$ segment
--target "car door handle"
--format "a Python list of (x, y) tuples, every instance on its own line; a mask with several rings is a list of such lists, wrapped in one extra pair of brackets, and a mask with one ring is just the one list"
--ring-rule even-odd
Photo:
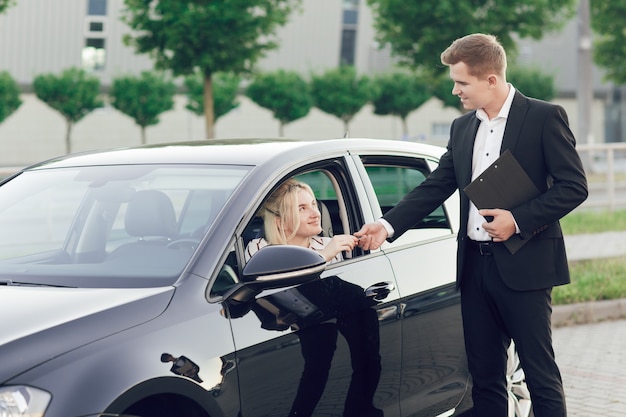
[(382, 301), (395, 289), (395, 285), (391, 282), (385, 281), (387, 282), (381, 282), (374, 284), (366, 289), (365, 292), (366, 297), (374, 299), (376, 301)]

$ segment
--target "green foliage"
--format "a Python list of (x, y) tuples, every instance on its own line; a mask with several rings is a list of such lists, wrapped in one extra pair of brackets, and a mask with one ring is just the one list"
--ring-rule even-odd
[(518, 66), (510, 66), (507, 70), (507, 80), (518, 90), (526, 96), (542, 100), (549, 101), (553, 100), (556, 96), (556, 87), (554, 81), (554, 75), (546, 73), (539, 68)]
[(4, 71), (0, 73), (0, 123), (4, 121), (8, 117), (16, 110), (17, 110), (22, 103), (21, 99), (19, 97), (20, 93), (20, 89), (18, 85), (9, 73)]
[(440, 64), (440, 55), (454, 39), (472, 33), (481, 32), (496, 35), (511, 56), (515, 51), (514, 37), (540, 39), (545, 32), (559, 28), (573, 16), (578, 0), (515, 0), (505, 1), (447, 0), (421, 0), (417, 1), (395, 0), (367, 0), (373, 11), (375, 18), (375, 27), (378, 33), (377, 40), (383, 45), (390, 44), (394, 55), (404, 63), (412, 67), (422, 67), (433, 73), (442, 72), (444, 67)]
[(251, 72), (255, 63), (269, 51), (277, 46), (277, 39), (274, 33), (277, 27), (286, 23), (290, 12), (300, 4), (301, 0), (229, 0), (228, 2), (199, 0), (161, 0), (157, 2), (142, 0), (124, 0), (125, 6), (122, 12), (122, 19), (133, 31), (133, 35), (127, 35), (124, 39), (125, 43), (134, 47), (138, 53), (147, 53), (153, 58), (158, 69), (168, 69), (173, 71), (174, 75), (189, 75), (198, 70), (203, 74), (205, 81), (204, 107), (206, 120), (207, 138), (213, 138), (213, 97), (211, 80), (213, 73), (222, 72), (239, 74)]
[[(215, 121), (240, 105), (237, 99), (239, 92), (241, 78), (233, 74), (218, 73), (213, 78), (214, 117)], [(203, 100), (204, 94), (203, 78), (201, 74), (196, 73), (193, 75), (185, 77), (184, 83), (187, 89), (187, 95), (188, 101), (186, 108), (199, 116), (205, 113)]]
[[(626, 257), (621, 257), (570, 262), (570, 272), (572, 283), (564, 286), (555, 287), (552, 294), (554, 304), (563, 304), (612, 299), (626, 298)], [(599, 233), (626, 230), (626, 210), (606, 211), (598, 211), (578, 208), (564, 217), (560, 222), (566, 239), (568, 235)]]
[(7, 11), (5, 10), (12, 6), (15, 5), (15, 0), (0, 0), (0, 13)]
[(111, 102), (112, 106), (118, 110), (134, 119), (137, 125), (141, 127), (141, 139), (142, 144), (146, 144), (145, 127), (158, 124), (160, 114), (173, 108), (174, 104), (175, 85), (161, 74), (153, 72), (143, 71), (139, 77), (132, 76), (124, 77), (120, 77), (113, 80), (110, 92)]
[(341, 67), (329, 70), (320, 75), (313, 75), (311, 83), (313, 100), (316, 107), (325, 112), (340, 118), (344, 122), (345, 132), (349, 131), (349, 123), (356, 113), (362, 109), (376, 94), (375, 86), (367, 76), (358, 76), (354, 67), (348, 66), (341, 66)]
[(617, 299), (626, 297), (626, 257), (617, 257), (615, 258), (601, 259), (573, 262), (570, 263), (571, 284), (562, 286), (554, 287), (552, 295), (554, 305), (577, 303), (593, 301)]
[(49, 106), (60, 113), (65, 119), (67, 123), (67, 128), (65, 141), (67, 153), (71, 152), (71, 131), (72, 125), (80, 120), (86, 115), (95, 109), (103, 106), (103, 103), (99, 96), (100, 82), (98, 78), (88, 75), (84, 70), (76, 68), (69, 68), (59, 75), (51, 74), (44, 74), (36, 76), (33, 82), (33, 86), (37, 97)]
[(616, 85), (622, 85), (626, 84), (626, 32), (624, 29), (624, 23), (626, 20), (626, 3), (622, 1), (590, 1), (591, 17), (591, 25), (594, 32), (594, 48), (593, 52), (594, 60), (597, 64), (605, 69), (605, 79), (613, 81)]
[(465, 112), (458, 96), (451, 94), (454, 87), (454, 83), (449, 77), (448, 73), (435, 75), (431, 81), (431, 89), (433, 96), (439, 99), (442, 103), (444, 107), (448, 107), (456, 109), (462, 112)]
[(606, 211), (592, 211), (579, 208), (566, 215), (560, 222), (564, 235), (579, 234), (598, 233), (610, 231), (626, 231), (626, 210)]
[(432, 97), (427, 78), (417, 73), (412, 73), (399, 72), (395, 73), (390, 73), (377, 76), (374, 80), (376, 87), (376, 93), (372, 101), (374, 108), (374, 113), (380, 115), (393, 115), (398, 117), (402, 120), (403, 128), (403, 136), (408, 137), (408, 130), (406, 119), (409, 113), (417, 109)]
[(280, 123), (280, 127), (279, 136), (283, 136), (283, 131), (284, 125), (303, 117), (308, 114), (313, 104), (309, 85), (297, 72), (282, 70), (269, 73), (258, 74), (250, 85), (246, 88), (246, 95), (257, 104), (262, 107), (269, 109)]

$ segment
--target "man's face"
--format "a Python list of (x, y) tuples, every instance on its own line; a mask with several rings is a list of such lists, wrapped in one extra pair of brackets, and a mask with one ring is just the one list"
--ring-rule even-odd
[(485, 79), (480, 79), (470, 74), (467, 66), (463, 61), (449, 66), (450, 76), (454, 83), (452, 94), (459, 97), (464, 109), (468, 110), (483, 109), (488, 107), (493, 98), (492, 90), (492, 86), (490, 82), (490, 76)]

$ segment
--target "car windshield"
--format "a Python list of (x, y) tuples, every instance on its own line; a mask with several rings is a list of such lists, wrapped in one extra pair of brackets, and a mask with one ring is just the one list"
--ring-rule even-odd
[(134, 287), (168, 285), (176, 280), (190, 259), (198, 243), (250, 168), (241, 166), (191, 165), (117, 165), (27, 170), (0, 187), (0, 285), (52, 285), (78, 287)]

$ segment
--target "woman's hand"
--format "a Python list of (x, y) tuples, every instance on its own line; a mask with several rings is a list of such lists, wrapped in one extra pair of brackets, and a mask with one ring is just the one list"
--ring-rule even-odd
[(349, 251), (353, 250), (359, 240), (355, 236), (344, 234), (340, 235), (335, 235), (331, 240), (320, 253), (324, 256), (327, 262), (331, 261), (337, 254), (343, 251)]

